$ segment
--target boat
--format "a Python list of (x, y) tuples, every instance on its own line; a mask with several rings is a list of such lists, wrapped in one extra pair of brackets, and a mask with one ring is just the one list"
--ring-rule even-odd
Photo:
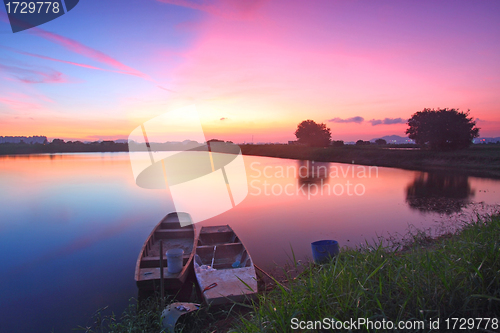
[[(164, 289), (179, 289), (185, 281), (189, 271), (195, 251), (197, 240), (196, 230), (189, 214), (178, 212), (173, 212), (165, 216), (155, 227), (143, 245), (136, 263), (135, 277), (136, 283), (138, 288), (144, 290), (156, 290), (160, 285), (160, 242), (162, 242), (163, 252), (163, 263)], [(183, 264), (181, 271), (178, 273), (172, 274), (168, 272), (168, 265), (165, 253), (171, 249), (179, 249), (183, 249), (183, 256), (182, 260)], [(181, 228), (181, 221), (184, 225), (188, 223), (190, 224)]]
[(217, 305), (235, 302), (243, 302), (255, 297), (257, 293), (257, 280), (255, 268), (250, 255), (238, 237), (228, 224), (223, 226), (213, 226), (203, 227), (199, 234), (194, 262), (195, 271), (195, 275), (204, 300), (208, 305)]

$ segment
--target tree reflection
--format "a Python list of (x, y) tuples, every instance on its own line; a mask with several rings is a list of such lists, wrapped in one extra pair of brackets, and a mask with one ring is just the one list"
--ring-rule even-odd
[(468, 176), (439, 173), (422, 173), (416, 175), (413, 183), (409, 184), (406, 189), (406, 201), (411, 208), (426, 212), (433, 212), (451, 214), (459, 211), (469, 203), (472, 196), (476, 193), (470, 186)]
[(313, 161), (308, 161), (299, 160), (298, 163), (298, 175), (297, 175), (299, 186), (306, 184), (315, 184), (321, 186), (328, 182), (328, 168), (327, 164), (323, 163), (316, 163)]

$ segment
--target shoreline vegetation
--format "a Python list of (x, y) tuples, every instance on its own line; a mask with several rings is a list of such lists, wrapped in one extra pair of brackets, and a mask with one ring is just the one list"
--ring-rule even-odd
[[(310, 147), (299, 145), (276, 144), (256, 145), (239, 145), (243, 155), (247, 155), (304, 160), (313, 160), (319, 162), (331, 162), (397, 168), (422, 171), (450, 171), (471, 176), (484, 177), (500, 179), (500, 144), (475, 144), (464, 150), (444, 151), (420, 150), (417, 145), (346, 145), (337, 147), (333, 146), (324, 148)], [(81, 143), (39, 144), (0, 144), (0, 155), (41, 154), (101, 152), (129, 152), (128, 143), (115, 143), (111, 140), (86, 144)], [(175, 145), (169, 149), (166, 145), (164, 150), (174, 150)]]
[[(460, 325), (469, 331), (495, 332), (500, 328), (500, 215), (496, 213), (492, 215), (477, 216), (468, 221), (457, 221), (460, 225), (457, 230), (433, 239), (424, 231), (410, 231), (403, 240), (390, 240), (374, 246), (369, 244), (355, 249), (343, 248), (338, 256), (326, 264), (298, 263), (294, 257), (289, 267), (282, 267), (283, 273), (281, 277), (276, 276), (275, 287), (262, 293), (253, 304), (235, 305), (224, 308), (209, 308), (205, 306), (196, 313), (180, 317), (176, 332), (291, 332), (294, 325), (302, 325), (299, 331), (316, 331), (325, 317), (329, 323), (357, 321), (361, 318), (369, 321), (352, 331), (429, 331), (439, 325), (439, 330), (458, 330)], [(139, 307), (134, 301), (119, 319), (114, 315), (105, 318), (99, 310), (93, 326), (79, 329), (89, 332), (158, 332), (160, 311), (158, 303), (149, 299), (147, 307)], [(377, 325), (386, 321), (386, 325), (411, 322), (415, 325), (425, 325), (424, 329), (377, 329)], [(489, 322), (473, 319), (462, 323), (451, 318), (492, 318)]]
[(241, 145), (242, 155), (247, 155), (304, 160), (313, 160), (317, 162), (332, 162), (384, 167), (390, 167), (422, 171), (450, 171), (471, 176), (494, 178), (500, 178), (500, 145), (495, 144), (487, 145), (478, 144), (472, 145), (467, 149), (450, 151), (419, 150), (417, 145), (346, 145), (338, 147), (317, 148), (295, 145)]

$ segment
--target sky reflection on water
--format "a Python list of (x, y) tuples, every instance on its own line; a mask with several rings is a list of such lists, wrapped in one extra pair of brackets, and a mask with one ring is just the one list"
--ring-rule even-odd
[[(41, 155), (0, 157), (0, 255), (2, 264), (0, 278), (0, 331), (26, 332), (36, 330), (66, 331), (79, 325), (84, 325), (94, 311), (107, 305), (119, 314), (136, 291), (133, 275), (138, 253), (147, 236), (162, 217), (174, 209), (168, 190), (145, 190), (135, 185), (127, 153), (92, 154)], [(331, 163), (314, 163), (317, 168), (312, 176), (312, 164), (293, 160), (244, 156), (250, 191), (246, 199), (233, 209), (195, 226), (230, 224), (249, 250), (256, 264), (269, 270), (290, 260), (292, 247), (296, 257), (303, 260), (311, 257), (310, 242), (322, 239), (335, 239), (343, 246), (354, 246), (377, 237), (392, 234), (404, 234), (410, 224), (420, 228), (436, 227), (450, 213), (456, 212), (469, 202), (482, 202), (491, 205), (500, 203), (500, 182), (496, 180), (385, 168), (372, 169), (372, 177), (359, 177), (362, 167), (368, 176), (368, 167)]]

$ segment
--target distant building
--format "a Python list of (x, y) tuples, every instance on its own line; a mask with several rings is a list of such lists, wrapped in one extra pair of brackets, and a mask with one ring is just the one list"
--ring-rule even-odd
[(48, 142), (46, 136), (34, 136), (30, 137), (22, 136), (0, 136), (0, 144), (3, 143), (19, 143), (23, 142), (27, 144), (45, 144)]
[(484, 144), (499, 143), (500, 141), (500, 137), (496, 137), (492, 138), (484, 137), (486, 138), (477, 138), (473, 139), (473, 143), (476, 144)]

